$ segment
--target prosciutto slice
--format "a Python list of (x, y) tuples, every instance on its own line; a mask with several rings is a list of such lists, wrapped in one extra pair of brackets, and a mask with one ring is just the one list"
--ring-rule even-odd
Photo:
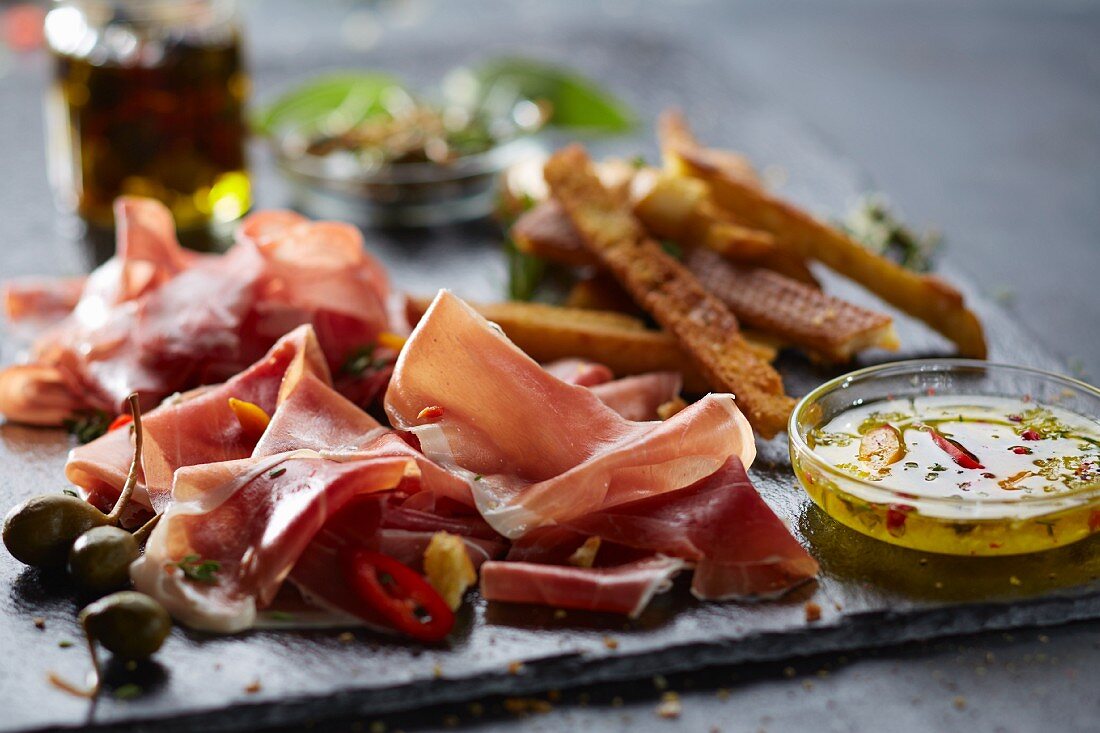
[[(325, 383), (330, 381), (326, 362), (310, 327), (301, 327), (279, 340), (261, 360), (223, 384), (205, 388), (166, 402), (144, 416), (144, 443), (142, 469), (134, 500), (158, 512), (167, 508), (174, 472), (181, 467), (246, 458), (252, 454), (258, 440), (243, 431), (228, 402), (231, 397), (258, 405), (269, 414), (275, 413), (280, 399), (293, 394), (298, 383), (307, 376)], [(66, 465), (66, 477), (79, 487), (93, 504), (103, 507), (112, 505), (125, 480), (133, 450), (128, 430), (117, 430), (72, 450)]]
[[(227, 463), (202, 465), (179, 470), (173, 489), (173, 501), (149, 539), (145, 554), (130, 568), (136, 588), (160, 600), (174, 617), (194, 628), (229, 633), (251, 627), (255, 621), (257, 608), (268, 604), (307, 547), (329, 519), (357, 498), (397, 487), (416, 466), (414, 461), (401, 457), (364, 457), (359, 460), (331, 461), (310, 450)], [(190, 580), (178, 565), (189, 557), (218, 563), (217, 582), (203, 583)]]
[(614, 375), (610, 368), (602, 364), (581, 359), (561, 359), (544, 365), (544, 369), (552, 375), (565, 382), (582, 386), (591, 387), (613, 381)]
[[(122, 198), (116, 204), (118, 252), (83, 281), (63, 280), (52, 290), (41, 282), (10, 286), (5, 298), (9, 319), (54, 318), (70, 304), (73, 309), (34, 342), (30, 365), (0, 371), (0, 412), (11, 420), (41, 424), (60, 424), (63, 410), (98, 409), (118, 414), (128, 394), (137, 391), (147, 410), (172, 393), (224, 381), (261, 357), (278, 339), (301, 324), (312, 324), (330, 369), (337, 369), (354, 351), (372, 345), (383, 330), (404, 331), (403, 321), (390, 318), (391, 289), (382, 266), (364, 251), (361, 234), (352, 225), (310, 221), (290, 212), (264, 212), (245, 219), (237, 233), (237, 244), (224, 255), (201, 255), (183, 250), (176, 241), (170, 214), (161, 204), (148, 199)], [(347, 390), (368, 398), (381, 391), (378, 384), (365, 388), (359, 379), (348, 381)], [(80, 284), (80, 296), (73, 304), (73, 293)]]
[(628, 420), (645, 421), (658, 419), (658, 408), (679, 396), (682, 385), (682, 376), (674, 372), (658, 372), (627, 377), (616, 380), (610, 369), (604, 365), (580, 359), (563, 359), (543, 365), (544, 369), (550, 374), (564, 382), (590, 388), (599, 399)]
[[(756, 455), (750, 427), (729, 395), (709, 395), (663, 423), (629, 422), (599, 400), (590, 390), (556, 379), (506, 339), (502, 333), (454, 295), (441, 291), (411, 336), (398, 360), (384, 403), (393, 426), (415, 433), (426, 456), (443, 466), (483, 477), (473, 484), (474, 498), (483, 517), (501, 534), (513, 540), (538, 527), (566, 521), (617, 505), (680, 488), (711, 475), (735, 454), (748, 466)], [(442, 418), (428, 422), (418, 416), (427, 407), (441, 408)]]
[(563, 524), (530, 533), (515, 543), (508, 559), (557, 562), (588, 537), (595, 536), (615, 545), (679, 557), (694, 564), (692, 593), (704, 600), (743, 600), (775, 597), (817, 575), (818, 565), (757, 493), (739, 460), (734, 456), (716, 473), (684, 489), (655, 496), (591, 514)]
[(481, 591), (486, 600), (543, 605), (580, 610), (619, 613), (634, 618), (640, 615), (654, 595), (671, 587), (672, 578), (686, 565), (682, 560), (668, 557), (656, 557), (608, 568), (580, 568), (519, 562), (486, 562), (481, 569)]
[(672, 401), (678, 397), (682, 387), (682, 375), (674, 372), (656, 372), (646, 374), (636, 375), (602, 383), (591, 387), (591, 391), (605, 404), (625, 419), (637, 422), (659, 420), (658, 408)]

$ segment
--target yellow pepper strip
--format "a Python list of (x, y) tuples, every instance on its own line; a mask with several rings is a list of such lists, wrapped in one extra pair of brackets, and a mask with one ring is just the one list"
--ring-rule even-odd
[(424, 553), (424, 569), (427, 581), (443, 598), (452, 611), (460, 607), (465, 590), (476, 582), (477, 575), (461, 537), (440, 530), (434, 534)]
[(234, 413), (245, 435), (258, 440), (265, 430), (270, 422), (270, 417), (259, 405), (230, 397), (227, 402)]
[(406, 338), (391, 332), (383, 332), (378, 335), (377, 342), (378, 346), (400, 352), (404, 346), (407, 340)]

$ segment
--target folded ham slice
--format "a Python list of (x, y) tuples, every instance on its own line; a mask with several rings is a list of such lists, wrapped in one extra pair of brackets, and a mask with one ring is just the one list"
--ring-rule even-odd
[(640, 500), (529, 533), (514, 544), (507, 559), (531, 562), (557, 562), (590, 536), (618, 546), (679, 557), (694, 564), (692, 593), (701, 599), (714, 600), (755, 599), (775, 597), (816, 575), (819, 567), (757, 493), (738, 458), (732, 457), (719, 471), (686, 488)]
[(612, 371), (604, 365), (581, 359), (563, 359), (542, 365), (548, 373), (566, 383), (587, 387), (605, 404), (627, 419), (634, 421), (658, 420), (658, 408), (679, 396), (683, 384), (682, 376), (675, 372), (656, 372), (615, 379)]
[[(393, 320), (389, 282), (381, 265), (364, 251), (361, 234), (352, 225), (310, 221), (290, 212), (264, 212), (245, 219), (238, 232), (236, 245), (223, 255), (201, 255), (183, 250), (176, 240), (169, 212), (160, 204), (148, 199), (122, 198), (116, 204), (118, 252), (83, 281), (63, 280), (52, 290), (41, 283), (14, 283), (5, 296), (9, 319), (54, 318), (70, 304), (73, 310), (36, 340), (30, 357), (36, 370), (0, 370), (0, 412), (10, 420), (59, 425), (62, 403), (75, 409), (100, 409), (115, 415), (131, 392), (138, 391), (147, 410), (172, 393), (228, 379), (262, 356), (280, 337), (302, 324), (311, 323), (330, 368), (339, 368), (352, 353), (374, 344), (382, 330), (404, 332), (403, 319)], [(381, 383), (365, 389), (357, 375), (345, 387), (366, 399), (381, 391)], [(73, 292), (80, 284), (80, 298), (73, 304)], [(69, 391), (68, 400), (59, 399), (61, 389)]]
[[(295, 451), (262, 458), (184, 468), (176, 476), (172, 502), (149, 539), (145, 553), (130, 569), (136, 588), (160, 600), (174, 617), (193, 628), (229, 633), (251, 627), (255, 621), (257, 608), (269, 603), (302, 554), (330, 518), (357, 498), (397, 487), (417, 466), (411, 459), (400, 457), (364, 457), (360, 460), (332, 461), (312, 451)], [(199, 582), (183, 573), (180, 562), (218, 563), (213, 582)]]
[(609, 568), (581, 568), (518, 562), (490, 561), (481, 567), (481, 593), (487, 600), (542, 605), (563, 608), (624, 614), (632, 618), (639, 616), (654, 595), (671, 587), (671, 579), (686, 565), (680, 558), (655, 557)]
[(658, 408), (674, 400), (679, 396), (682, 386), (682, 376), (675, 372), (654, 372), (645, 374), (631, 376), (592, 386), (591, 390), (602, 402), (627, 420), (640, 422), (659, 419)]
[[(140, 481), (134, 495), (136, 501), (158, 512), (168, 507), (174, 472), (182, 467), (246, 458), (253, 453), (258, 440), (243, 430), (228, 402), (231, 397), (255, 404), (269, 414), (275, 413), (280, 399), (292, 394), (296, 385), (307, 376), (330, 384), (328, 369), (313, 332), (309, 327), (300, 327), (278, 341), (265, 357), (225, 383), (200, 389), (167, 401), (144, 416), (144, 449)], [(129, 430), (117, 430), (72, 450), (65, 468), (68, 479), (82, 489), (89, 501), (101, 508), (112, 505), (125, 480), (133, 450)]]
[[(750, 427), (729, 395), (709, 395), (663, 423), (632, 423), (601, 402), (590, 390), (556, 379), (507, 340), (502, 333), (454, 295), (441, 291), (401, 351), (384, 403), (393, 426), (416, 434), (424, 454), (439, 464), (480, 479), (471, 484), (480, 514), (502, 535), (514, 539), (540, 526), (563, 522), (619, 504), (681, 488), (714, 473), (733, 455), (749, 466), (756, 455)], [(441, 408), (441, 418), (428, 420), (418, 416), (428, 407)]]
[(590, 361), (576, 358), (558, 360), (543, 365), (545, 370), (562, 381), (582, 386), (591, 387), (612, 381), (614, 377), (612, 370), (605, 365)]

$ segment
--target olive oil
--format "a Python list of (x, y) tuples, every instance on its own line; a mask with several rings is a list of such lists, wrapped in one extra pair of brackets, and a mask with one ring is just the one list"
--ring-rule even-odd
[(841, 412), (806, 436), (813, 457), (793, 455), (794, 470), (811, 498), (830, 516), (860, 532), (891, 543), (925, 551), (976, 556), (1020, 554), (1067, 545), (1100, 531), (1100, 422), (1055, 405), (1038, 404), (1028, 399), (968, 395), (964, 397), (943, 395), (863, 403)]
[(54, 84), (47, 101), (52, 180), (61, 202), (92, 224), (107, 227), (113, 224), (112, 205), (120, 194), (156, 197), (170, 208), (179, 228), (186, 230), (232, 221), (245, 214), (251, 203), (250, 182), (246, 171), (244, 106), (250, 82), (243, 67), (240, 38), (235, 29), (220, 25), (197, 33), (193, 25), (180, 29), (178, 4), (166, 23), (156, 16), (143, 16), (138, 22), (121, 7), (97, 25), (95, 15), (76, 16), (76, 6), (55, 9), (47, 20), (47, 37), (53, 50)]

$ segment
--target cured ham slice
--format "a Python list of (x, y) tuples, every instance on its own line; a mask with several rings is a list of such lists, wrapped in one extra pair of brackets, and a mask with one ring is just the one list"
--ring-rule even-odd
[(545, 370), (562, 381), (581, 386), (591, 387), (609, 382), (614, 379), (614, 375), (610, 368), (601, 364), (581, 359), (562, 359), (544, 365)]
[(25, 278), (12, 281), (6, 284), (3, 290), (3, 308), (9, 320), (14, 323), (34, 319), (38, 324), (54, 322), (68, 315), (77, 306), (88, 279), (83, 276), (64, 278)]
[(62, 371), (53, 366), (34, 364), (14, 365), (0, 371), (0, 403), (3, 407), (3, 412), (9, 420), (29, 425), (58, 426), (82, 407), (82, 403), (69, 386)]
[(547, 372), (564, 382), (590, 388), (599, 399), (626, 419), (634, 421), (645, 421), (658, 419), (657, 408), (677, 397), (682, 387), (682, 376), (673, 372), (658, 372), (633, 376), (615, 380), (612, 371), (604, 365), (580, 359), (563, 359), (542, 366)]
[(257, 308), (262, 320), (278, 324), (282, 318), (300, 319), (307, 313), (333, 369), (340, 367), (352, 350), (372, 343), (389, 322), (387, 304), (391, 294), (388, 276), (379, 262), (365, 251), (363, 239), (356, 227), (338, 222), (313, 222), (292, 212), (268, 211), (255, 214), (243, 223), (237, 234), (238, 246), (254, 245), (264, 257), (267, 278)]
[[(327, 365), (311, 329), (303, 326), (281, 339), (263, 359), (223, 384), (202, 389), (166, 402), (144, 416), (144, 450), (140, 480), (134, 499), (159, 512), (168, 505), (174, 472), (181, 467), (250, 457), (258, 439), (244, 431), (228, 402), (230, 397), (255, 404), (269, 414), (275, 413), (279, 402), (294, 392), (297, 384), (307, 376), (329, 384)], [(124, 483), (132, 455), (129, 431), (119, 429), (71, 451), (66, 467), (67, 479), (83, 489), (89, 501), (98, 506), (111, 506)]]
[[(257, 608), (269, 603), (304, 551), (329, 518), (358, 497), (395, 488), (417, 464), (406, 457), (381, 457), (342, 462), (327, 460), (314, 452), (304, 451), (227, 463), (196, 466), (179, 470), (173, 489), (173, 500), (150, 537), (144, 554), (130, 569), (136, 588), (160, 600), (174, 617), (194, 628), (230, 634), (254, 625)], [(215, 582), (198, 582), (188, 577), (178, 563), (187, 561), (218, 563)]]
[[(564, 522), (619, 504), (681, 488), (712, 474), (735, 454), (747, 466), (756, 455), (751, 430), (729, 395), (710, 395), (662, 423), (637, 423), (626, 420), (601, 402), (590, 390), (558, 380), (530, 359), (460, 299), (443, 290), (415, 329), (398, 360), (384, 403), (393, 426), (416, 434), (425, 455), (441, 465), (482, 477), (471, 485), (480, 514), (502, 535), (514, 539), (539, 526)], [(419, 415), (428, 407), (438, 408), (439, 418), (426, 420)]]
[(603, 403), (628, 420), (641, 422), (659, 419), (658, 408), (678, 397), (682, 387), (682, 377), (678, 372), (656, 372), (627, 377), (593, 386), (591, 390)]
[(656, 557), (610, 568), (583, 568), (516, 562), (487, 561), (481, 568), (481, 593), (487, 600), (544, 605), (560, 608), (618, 613), (634, 618), (640, 615), (654, 595), (671, 587), (671, 580), (684, 566), (683, 560), (667, 557)]
[(818, 565), (754, 489), (740, 461), (734, 456), (721, 470), (689, 487), (587, 515), (567, 523), (525, 536), (515, 544), (508, 559), (559, 562), (562, 554), (592, 535), (617, 545), (679, 557), (695, 565), (691, 592), (702, 600), (725, 600), (775, 597), (817, 575)]
[[(78, 301), (72, 302), (77, 281), (65, 280), (53, 293), (43, 285), (10, 289), (5, 299), (10, 318), (25, 319), (38, 315), (55, 316), (71, 305), (73, 310), (35, 341), (30, 359), (41, 370), (0, 371), (0, 412), (10, 420), (59, 425), (61, 404), (118, 414), (128, 394), (138, 391), (147, 410), (172, 393), (226, 380), (260, 358), (279, 338), (305, 322), (313, 325), (330, 368), (337, 369), (355, 351), (373, 345), (383, 330), (403, 331), (403, 322), (390, 319), (390, 287), (382, 266), (364, 251), (361, 234), (351, 225), (310, 221), (290, 212), (266, 212), (252, 216), (241, 225), (237, 244), (224, 255), (201, 255), (185, 251), (177, 244), (169, 212), (158, 202), (127, 197), (117, 201), (118, 253), (83, 281)], [(382, 389), (374, 371), (346, 380), (347, 391), (368, 400)], [(60, 390), (69, 390), (68, 400), (59, 399)]]

